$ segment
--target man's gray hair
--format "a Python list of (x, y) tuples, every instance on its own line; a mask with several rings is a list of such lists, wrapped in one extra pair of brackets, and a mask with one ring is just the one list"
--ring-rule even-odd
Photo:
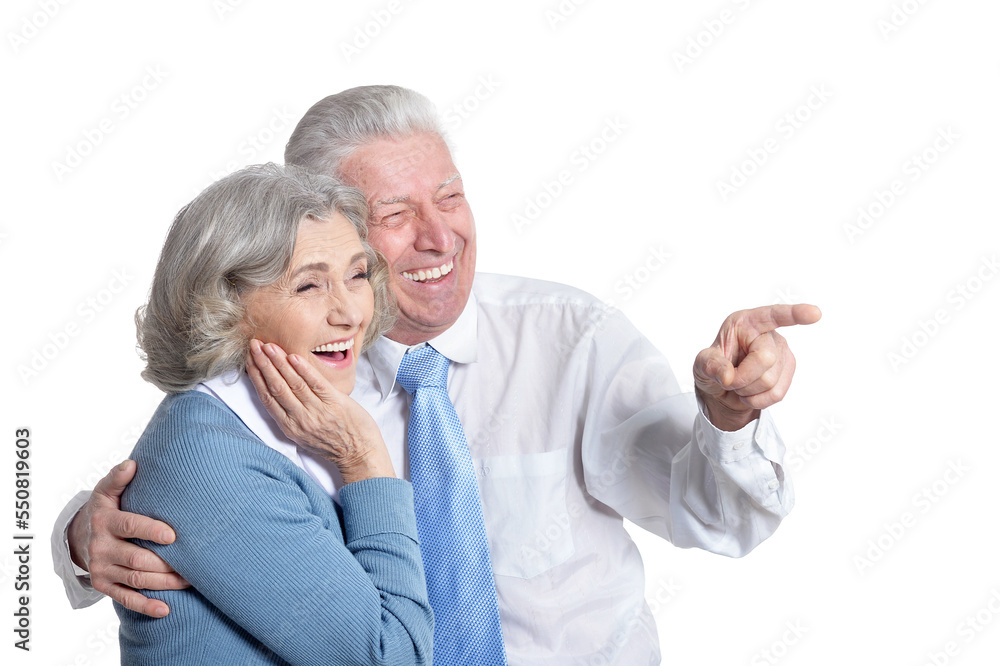
[(314, 172), (344, 177), (340, 170), (342, 161), (356, 149), (380, 138), (403, 138), (426, 132), (435, 133), (447, 141), (437, 110), (426, 97), (412, 90), (397, 86), (373, 85), (352, 88), (322, 99), (309, 109), (294, 129), (285, 149), (285, 163), (304, 167)]
[(300, 223), (306, 219), (329, 220), (335, 212), (342, 214), (356, 228), (368, 257), (371, 284), (375, 297), (375, 314), (364, 339), (365, 346), (391, 327), (394, 309), (386, 262), (367, 244), (367, 204), (361, 192), (328, 176), (314, 174), (302, 168), (266, 164), (247, 167), (213, 183), (177, 214), (164, 242), (146, 305), (135, 314), (139, 349), (147, 365), (141, 376), (169, 394), (188, 390), (201, 382), (233, 370), (243, 371), (251, 332), (241, 297), (256, 289), (277, 283), (289, 268)]

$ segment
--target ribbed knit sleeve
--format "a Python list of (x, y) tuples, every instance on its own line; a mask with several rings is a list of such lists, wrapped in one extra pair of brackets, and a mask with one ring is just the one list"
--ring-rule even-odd
[(220, 401), (203, 393), (192, 392), (166, 397), (134, 451), (139, 470), (123, 497), (123, 508), (167, 521), (178, 534), (174, 544), (163, 546), (144, 542), (194, 585), (192, 590), (155, 593), (172, 607), (168, 617), (154, 620), (117, 607), (122, 622), (121, 639), (123, 663), (254, 663), (402, 665), (430, 663), (433, 630), (413, 513), (411, 485), (399, 479), (378, 478), (342, 487), (343, 529), (334, 502), (302, 470), (258, 440)]

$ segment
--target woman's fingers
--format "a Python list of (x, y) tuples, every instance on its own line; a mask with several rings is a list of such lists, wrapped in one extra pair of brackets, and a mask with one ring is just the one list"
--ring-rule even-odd
[(292, 354), (287, 356), (287, 360), (291, 368), (304, 383), (310, 393), (324, 403), (335, 403), (344, 395), (329, 383), (318, 371), (299, 355)]
[(251, 342), (251, 351), (247, 353), (246, 366), (247, 373), (258, 394), (258, 397), (268, 412), (275, 416), (276, 409), (281, 409), (271, 395), (265, 379), (257, 363), (257, 357), (254, 353), (253, 348), (255, 344), (259, 347), (259, 343), (255, 340)]
[[(287, 362), (284, 358), (284, 352), (274, 344), (275, 349), (269, 349), (270, 344), (263, 344), (256, 340), (252, 340), (250, 346), (250, 355), (263, 382), (263, 390), (284, 414), (291, 414), (298, 413), (302, 408), (302, 402), (298, 396), (302, 391), (300, 386), (297, 393), (286, 378), (286, 373), (298, 377), (295, 373), (282, 372), (279, 363), (288, 366)], [(268, 405), (262, 395), (262, 401), (271, 413), (275, 413)], [(255, 383), (258, 389), (258, 393), (262, 394), (262, 388)], [(305, 385), (299, 376), (298, 384)]]

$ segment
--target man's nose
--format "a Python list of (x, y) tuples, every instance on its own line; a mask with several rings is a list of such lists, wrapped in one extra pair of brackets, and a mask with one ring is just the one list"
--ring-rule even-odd
[(413, 247), (418, 251), (427, 251), (445, 254), (453, 250), (455, 246), (455, 235), (442, 214), (434, 208), (420, 212), (418, 221), (417, 236)]

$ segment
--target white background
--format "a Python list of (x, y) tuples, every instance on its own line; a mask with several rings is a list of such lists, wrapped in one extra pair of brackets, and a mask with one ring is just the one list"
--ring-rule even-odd
[[(667, 355), (686, 384), (696, 351), (711, 343), (722, 318), (735, 309), (783, 301), (813, 302), (825, 311), (820, 324), (786, 332), (800, 364), (791, 393), (774, 411), (791, 455), (798, 505), (774, 537), (741, 561), (680, 549), (638, 533), (666, 664), (766, 664), (810, 664), (924, 664), (935, 651), (938, 663), (993, 664), (1000, 649), (1000, 573), (997, 569), (996, 345), (1000, 288), (992, 260), (1000, 248), (997, 207), (999, 5), (988, 0), (730, 1), (671, 3), (595, 0), (579, 4), (520, 0), (488, 4), (439, 0), (348, 2), (52, 2), (7, 0), (2, 13), (4, 215), (0, 221), (4, 365), (2, 422), (5, 506), (13, 501), (14, 430), (30, 427), (32, 447), (31, 653), (13, 649), (14, 519), (6, 510), (1, 575), (4, 651), (22, 664), (117, 664), (116, 619), (110, 602), (71, 612), (50, 565), (48, 531), (64, 502), (126, 456), (161, 395), (140, 379), (131, 317), (145, 296), (162, 240), (174, 213), (215, 177), (245, 164), (280, 159), (291, 127), (314, 101), (355, 84), (394, 83), (418, 89), (437, 103), (446, 115), (479, 230), (479, 269), (568, 282), (618, 304)], [(898, 192), (878, 218), (848, 234), (861, 206), (876, 211), (896, 180)], [(726, 198), (718, 190), (736, 168), (749, 175)], [(571, 181), (553, 198), (544, 189), (565, 169)], [(980, 612), (980, 631), (962, 623)], [(591, 145), (595, 159), (581, 159), (580, 147)], [(928, 151), (926, 170), (910, 161)], [(534, 218), (518, 229), (514, 214)]]

